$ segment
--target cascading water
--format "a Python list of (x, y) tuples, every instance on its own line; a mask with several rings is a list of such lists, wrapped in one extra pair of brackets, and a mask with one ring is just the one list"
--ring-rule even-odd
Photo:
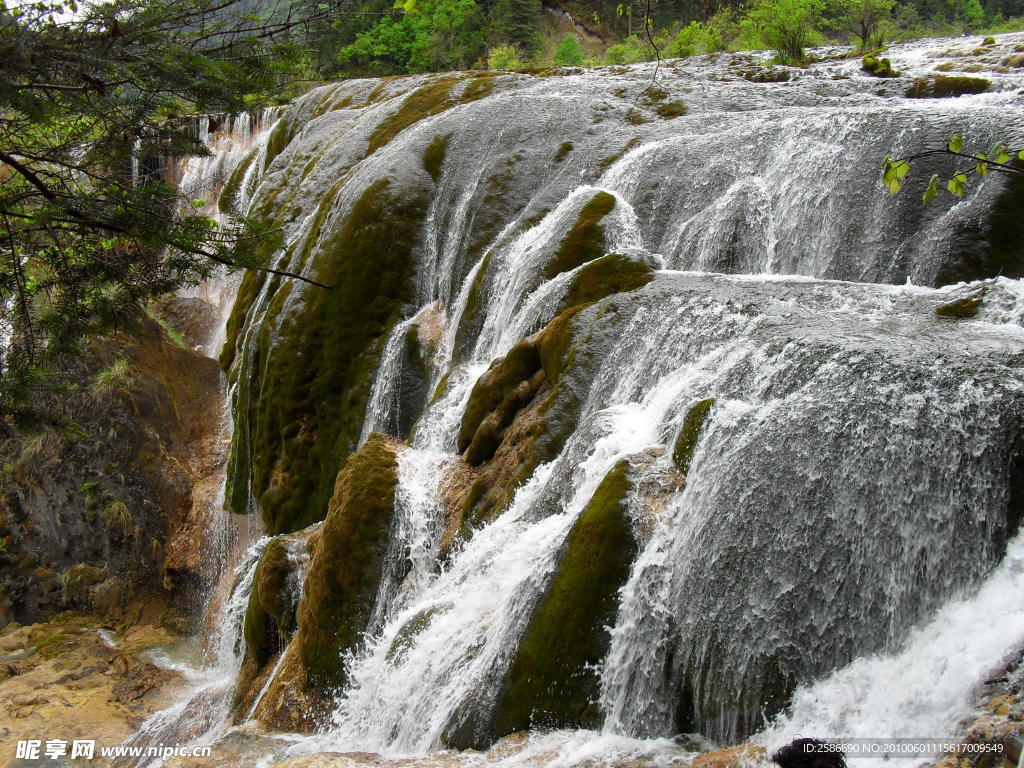
[[(312, 91), (283, 116), (265, 155), (246, 160), (245, 203), (284, 232), (277, 267), (332, 282), (335, 295), (357, 303), (358, 273), (335, 270), (361, 242), (362, 210), (383, 218), (404, 204), (420, 217), (409, 239), (410, 286), (364, 348), (328, 356), (323, 337), (356, 332), (358, 314), (335, 319), (320, 288), (268, 279), (252, 282), (234, 310), (235, 444), (229, 504), (259, 513), (285, 534), (306, 524), (278, 518), (294, 472), (325, 472), (331, 461), (384, 432), (408, 442), (398, 452), (392, 519), (361, 642), (345, 650), (345, 683), (317, 733), (290, 747), (294, 753), (318, 750), (424, 754), (491, 729), (530, 634), (580, 523), (624, 461), (630, 481), (622, 502), (638, 552), (618, 590), (603, 662), (591, 666), (600, 731), (562, 731), (533, 738), (510, 762), (569, 765), (631, 754), (669, 760), (680, 751), (664, 737), (692, 731), (725, 743), (750, 736), (788, 707), (757, 739), (772, 746), (795, 734), (949, 736), (970, 710), (970, 686), (1024, 640), (1016, 613), (977, 641), (956, 644), (958, 631), (1017, 587), (1019, 435), (1024, 417), (1024, 294), (1019, 281), (994, 276), (991, 215), (1009, 193), (996, 179), (981, 182), (961, 201), (923, 206), (911, 195), (887, 199), (877, 187), (878, 160), (964, 135), (980, 146), (1024, 135), (1019, 96), (1024, 74), (992, 70), (990, 93), (947, 100), (909, 100), (901, 94), (952, 41), (894, 46), (889, 55), (905, 77), (885, 82), (863, 75), (856, 60), (829, 58), (780, 83), (749, 82), (760, 68), (754, 56), (697, 57), (661, 69), (662, 96), (633, 104), (649, 85), (652, 65), (543, 78), (515, 75), (351, 81)], [(547, 421), (517, 435), (560, 433), (492, 516), (451, 531), (453, 477), (484, 472), (459, 455), (467, 413), (480, 402), (478, 387), (528, 344), (550, 344), (559, 317), (572, 327), (560, 368), (546, 358), (515, 385), (542, 379)], [(357, 426), (317, 459), (291, 465), (335, 413), (362, 396)], [(608, 252), (646, 280), (593, 296), (596, 258)], [(281, 652), (236, 720), (253, 717), (279, 677), (293, 674)], [(888, 696), (892, 669), (905, 696), (935, 698), (927, 711), (865, 705)], [(983, 297), (972, 319), (941, 319), (937, 308)], [(597, 255), (572, 263), (565, 243), (588, 244), (600, 221)], [(340, 358), (358, 360), (368, 378), (343, 386)], [(265, 410), (287, 407), (292, 421), (273, 434)], [(961, 670), (925, 686), (931, 659)], [(303, 475), (304, 515), (325, 496)], [(687, 115), (662, 121), (658, 103), (686, 102)], [(380, 285), (398, 269), (382, 257)], [(513, 460), (498, 447), (482, 463)], [(227, 716), (200, 728), (209, 740)], [(1024, 40), (1004, 35), (1000, 51)], [(964, 277), (976, 282), (929, 289)]]
[[(155, 745), (197, 739), (222, 733), (230, 715), (229, 699), (242, 662), (244, 645), (240, 637), (258, 560), (268, 540), (248, 518), (232, 515), (224, 507), (223, 475), (218, 492), (212, 499), (203, 552), (203, 567), (213, 590), (203, 597), (203, 652), (199, 667), (156, 659), (157, 664), (183, 672), (188, 683), (177, 704), (145, 720), (128, 744), (145, 748)], [(220, 210), (225, 184), (238, 170), (248, 179), (252, 169), (239, 167), (244, 159), (264, 152), (268, 133), (274, 126), (278, 109), (266, 109), (257, 114), (244, 113), (215, 120), (207, 116), (199, 118), (199, 138), (211, 149), (209, 156), (184, 158), (174, 169), (182, 193), (204, 202), (206, 212), (221, 225), (230, 224), (230, 216)], [(228, 316), (239, 283), (232, 275), (222, 273), (197, 286), (183, 290), (180, 296), (198, 298), (213, 307), (215, 316), (203, 348), (210, 356), (216, 356), (223, 345)], [(233, 210), (243, 210), (248, 201), (245, 180), (231, 193)], [(231, 421), (228, 395), (221, 413), (223, 439), (231, 437)], [(149, 765), (144, 759), (138, 765)]]

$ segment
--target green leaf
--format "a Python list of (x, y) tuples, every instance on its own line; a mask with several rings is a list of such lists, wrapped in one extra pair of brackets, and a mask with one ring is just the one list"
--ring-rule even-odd
[(937, 196), (940, 190), (941, 181), (938, 174), (933, 174), (922, 197), (923, 203), (928, 203)]
[[(988, 162), (979, 162), (976, 166), (976, 170), (979, 175), (983, 178), (987, 177), (988, 167)], [(984, 161), (988, 158), (983, 154), (979, 154), (975, 156), (977, 160)]]
[(1004, 149), (997, 154), (995, 158), (995, 162), (1004, 164), (1010, 162), (1011, 156)]
[(947, 183), (946, 187), (949, 192), (954, 195), (962, 198), (965, 193), (967, 180), (967, 176), (962, 172), (954, 175)]
[(948, 146), (949, 151), (959, 153), (963, 149), (964, 141), (962, 136), (958, 135), (955, 135), (949, 139)]

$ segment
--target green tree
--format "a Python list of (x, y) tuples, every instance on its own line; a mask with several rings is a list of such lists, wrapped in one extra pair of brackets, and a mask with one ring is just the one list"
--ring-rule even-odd
[(78, 7), (70, 0), (46, 0), (12, 7), (0, 2), (0, 257), (0, 413), (28, 414), (32, 392), (53, 382), (46, 375), (60, 368), (62, 357), (74, 354), (81, 338), (127, 325), (146, 300), (202, 280), (220, 265), (263, 268), (274, 237), (245, 222), (223, 231), (164, 180), (157, 161), (164, 156), (207, 153), (190, 128), (189, 114), (245, 110), (264, 95), (280, 91), (303, 63), (300, 52), (303, 18), (260, 16), (251, 5), (231, 0), (115, 0)]
[(860, 49), (865, 51), (878, 46), (881, 42), (878, 38), (882, 25), (890, 19), (896, 0), (838, 0), (834, 9), (837, 29), (852, 35), (858, 40)]
[(824, 4), (821, 0), (756, 0), (747, 10), (740, 26), (748, 37), (777, 52), (780, 60), (795, 65), (804, 61), (804, 49), (816, 41), (818, 28), (822, 25)]
[(517, 45), (527, 55), (531, 54), (538, 48), (539, 34), (539, 21), (542, 10), (540, 0), (496, 0), (490, 11), (488, 21), (488, 39), (494, 44), (506, 44)]
[(985, 24), (986, 18), (985, 12), (978, 0), (956, 0), (954, 8), (954, 20), (958, 23), (965, 34), (980, 28)]
[(584, 53), (581, 45), (578, 39), (575, 35), (570, 33), (565, 36), (557, 45), (554, 52), (554, 63), (559, 66), (582, 66), (584, 63)]

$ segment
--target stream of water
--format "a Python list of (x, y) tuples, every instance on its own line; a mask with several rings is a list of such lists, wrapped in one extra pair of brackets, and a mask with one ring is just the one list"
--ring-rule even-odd
[[(409, 440), (399, 457), (394, 524), (365, 642), (348, 657), (348, 681), (321, 733), (285, 740), (288, 752), (372, 752), (395, 757), (439, 753), (446, 733), (490, 707), (562, 554), (568, 533), (605, 476), (625, 458), (636, 476), (627, 503), (640, 539), (600, 668), (600, 730), (537, 732), (509, 753), (452, 757), (468, 765), (578, 765), (631, 757), (667, 763), (686, 751), (669, 737), (691, 731), (689, 744), (732, 743), (746, 737), (773, 748), (797, 735), (950, 737), (972, 712), (974, 687), (1024, 640), (1022, 540), (1013, 536), (1012, 472), (1024, 419), (1024, 288), (1019, 280), (983, 274), (994, 241), (990, 212), (1003, 204), (1007, 185), (993, 174), (959, 200), (945, 198), (925, 207), (912, 192), (890, 199), (877, 183), (880, 158), (938, 145), (957, 132), (979, 147), (1024, 139), (1024, 72), (997, 63), (1024, 35), (1003, 35), (988, 55), (957, 39), (894, 45), (888, 53), (901, 78), (873, 79), (834, 49), (787, 82), (751, 83), (763, 54), (698, 57), (662, 66), (658, 86), (689, 107), (682, 118), (624, 120), (653, 75), (653, 64), (540, 78), (503, 74), (486, 97), (453, 101), (366, 157), (366, 141), (421, 79), (348, 81), (308, 93), (283, 116), (296, 134), (273, 162), (251, 161), (235, 207), (276, 205), (285, 235), (280, 264), (307, 275), (364, 190), (381, 177), (406, 193), (429, 185), (431, 202), (416, 244), (415, 296), (381, 342), (360, 441), (379, 431)], [(457, 460), (456, 440), (472, 387), (492, 363), (552, 320), (582, 266), (546, 279), (543, 268), (590, 201), (603, 192), (615, 201), (603, 223), (606, 252), (624, 254), (655, 269), (650, 284), (581, 311), (575, 323), (587, 331), (572, 386), (579, 403), (576, 425), (555, 457), (537, 467), (501, 514), (440, 561), (446, 479)], [(142, 730), (215, 741), (229, 725), (228, 692), (241, 664), (240, 627), (262, 538), (239, 560), (217, 620), (214, 672), (179, 708), (154, 717)], [(250, 306), (238, 347), (251, 359), (290, 322), (302, 322), (310, 287), (265, 281)], [(907, 99), (906, 86), (941, 63), (971, 61), (992, 84), (986, 93), (952, 99)], [(683, 484), (672, 485), (672, 447), (692, 406), (708, 397), (715, 400)], [(403, 382), (405, 338), (412, 327), (437, 339), (426, 366), (429, 403), (416, 402)], [(264, 133), (239, 125), (243, 138), (185, 179), (211, 178), (267, 147)], [(937, 318), (937, 307), (981, 292), (985, 298), (978, 316), (962, 321)], [(437, 177), (428, 180), (422, 157), (429, 142), (449, 137)]]

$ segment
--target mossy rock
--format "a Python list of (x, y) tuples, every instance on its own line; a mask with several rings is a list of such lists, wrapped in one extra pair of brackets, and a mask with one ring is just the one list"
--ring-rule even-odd
[(417, 613), (400, 628), (386, 654), (386, 660), (391, 663), (397, 663), (411, 647), (416, 637), (426, 629), (437, 611), (437, 607), (431, 607)]
[(346, 680), (341, 656), (358, 643), (369, 622), (381, 577), (394, 510), (395, 489), (397, 484), (397, 441), (374, 432), (359, 450), (351, 455), (337, 478), (328, 514), (320, 531), (305, 583), (304, 596), (299, 608), (297, 640), (310, 685), (340, 688)]
[(679, 434), (675, 441), (673, 449), (673, 460), (677, 467), (684, 475), (688, 473), (697, 445), (705, 427), (707, 418), (716, 400), (715, 398), (708, 398), (699, 401), (689, 409), (685, 417)]
[(687, 106), (682, 100), (676, 100), (658, 105), (654, 111), (660, 118), (666, 120), (685, 115), (687, 112)]
[(277, 653), (282, 643), (291, 637), (295, 629), (296, 602), (290, 593), (288, 581), (294, 567), (290, 559), (282, 537), (277, 537), (268, 542), (261, 556), (254, 573), (251, 591), (243, 625), (243, 634), (248, 652), (260, 667)]
[(581, 210), (576, 222), (563, 239), (557, 252), (544, 268), (544, 278), (549, 279), (602, 256), (605, 252), (605, 237), (601, 220), (612, 211), (616, 203), (616, 198), (611, 194), (603, 191), (597, 193)]
[(613, 624), (618, 605), (618, 592), (626, 580), (638, 549), (628, 519), (627, 498), (632, 486), (629, 476), (629, 461), (622, 460), (606, 475), (568, 534), (563, 555), (545, 594), (534, 612), (508, 672), (494, 718), (496, 737), (538, 725), (549, 727), (598, 727), (603, 719), (596, 703), (600, 683), (597, 669), (609, 649), (610, 637), (606, 628)]
[(263, 553), (259, 565), (259, 578), (254, 581), (254, 593), (262, 610), (275, 619), (280, 630), (284, 633), (289, 633), (294, 629), (295, 615), (295, 606), (288, 590), (288, 579), (292, 569), (286, 548), (279, 538), (269, 542)]
[(271, 616), (261, 606), (257, 590), (255, 586), (259, 581), (261, 575), (259, 566), (256, 568), (253, 583), (254, 587), (250, 593), (243, 624), (243, 637), (245, 642), (247, 659), (252, 659), (256, 668), (263, 666), (279, 649), (280, 637), (276, 624)]
[(298, 131), (291, 115), (286, 115), (280, 119), (271, 131), (267, 139), (266, 149), (264, 157), (264, 170), (268, 168), (272, 162), (294, 138)]
[(649, 265), (638, 259), (622, 254), (608, 254), (585, 265), (574, 277), (557, 311), (560, 315), (564, 310), (595, 302), (613, 294), (637, 289), (649, 283), (654, 278), (654, 271)]
[(867, 53), (862, 60), (862, 69), (872, 76), (885, 78), (896, 77), (900, 74), (892, 68), (890, 59), (886, 58), (879, 58)]
[[(231, 358), (238, 374), (234, 404), (236, 430), (229, 465), (227, 502), (237, 514), (252, 510), (251, 491), (270, 534), (296, 531), (324, 518), (339, 468), (358, 441), (377, 361), (389, 328), (397, 321), (403, 305), (412, 299), (413, 251), (429, 200), (425, 190), (410, 189), (391, 195), (389, 179), (381, 179), (368, 186), (333, 232), (310, 232), (310, 238), (319, 243), (309, 256), (311, 277), (334, 287), (330, 290), (284, 282), (270, 296), (242, 359)], [(288, 292), (302, 289), (302, 311), (284, 315)], [(247, 299), (256, 285), (243, 285)]]
[(634, 137), (627, 142), (619, 152), (605, 157), (599, 160), (597, 170), (599, 175), (602, 174), (629, 151), (641, 143), (640, 137)]
[(218, 209), (222, 212), (237, 216), (240, 212), (235, 205), (235, 200), (242, 189), (242, 185), (249, 170), (255, 162), (257, 155), (257, 148), (253, 148), (235, 168), (222, 188), (218, 200)]
[(536, 338), (531, 337), (512, 348), (506, 356), (494, 362), (475, 384), (466, 407), (460, 427), (458, 449), (465, 454), (466, 462), (473, 466), (481, 464), (492, 456), (500, 443), (505, 428), (510, 424), (516, 413), (532, 399), (540, 383), (535, 376), (541, 369), (540, 347)]
[(983, 298), (981, 294), (976, 294), (965, 297), (937, 306), (935, 310), (936, 315), (944, 318), (957, 319), (968, 319), (977, 315), (983, 303)]
[(566, 141), (561, 144), (553, 157), (553, 161), (556, 163), (562, 162), (574, 148), (573, 142)]
[(906, 94), (907, 98), (944, 98), (983, 93), (990, 87), (990, 81), (984, 78), (965, 76), (937, 75), (916, 78)]
[(785, 69), (774, 67), (765, 67), (755, 70), (748, 70), (743, 72), (742, 76), (750, 82), (761, 83), (774, 83), (787, 82), (793, 79), (791, 73)]
[(435, 183), (439, 181), (444, 160), (452, 134), (436, 135), (424, 151), (423, 162), (424, 169), (428, 172)]
[(451, 94), (453, 88), (459, 81), (459, 77), (446, 75), (435, 79), (409, 93), (395, 112), (383, 120), (369, 137), (367, 151), (368, 155), (389, 143), (404, 130), (427, 118), (438, 114), (454, 104)]

